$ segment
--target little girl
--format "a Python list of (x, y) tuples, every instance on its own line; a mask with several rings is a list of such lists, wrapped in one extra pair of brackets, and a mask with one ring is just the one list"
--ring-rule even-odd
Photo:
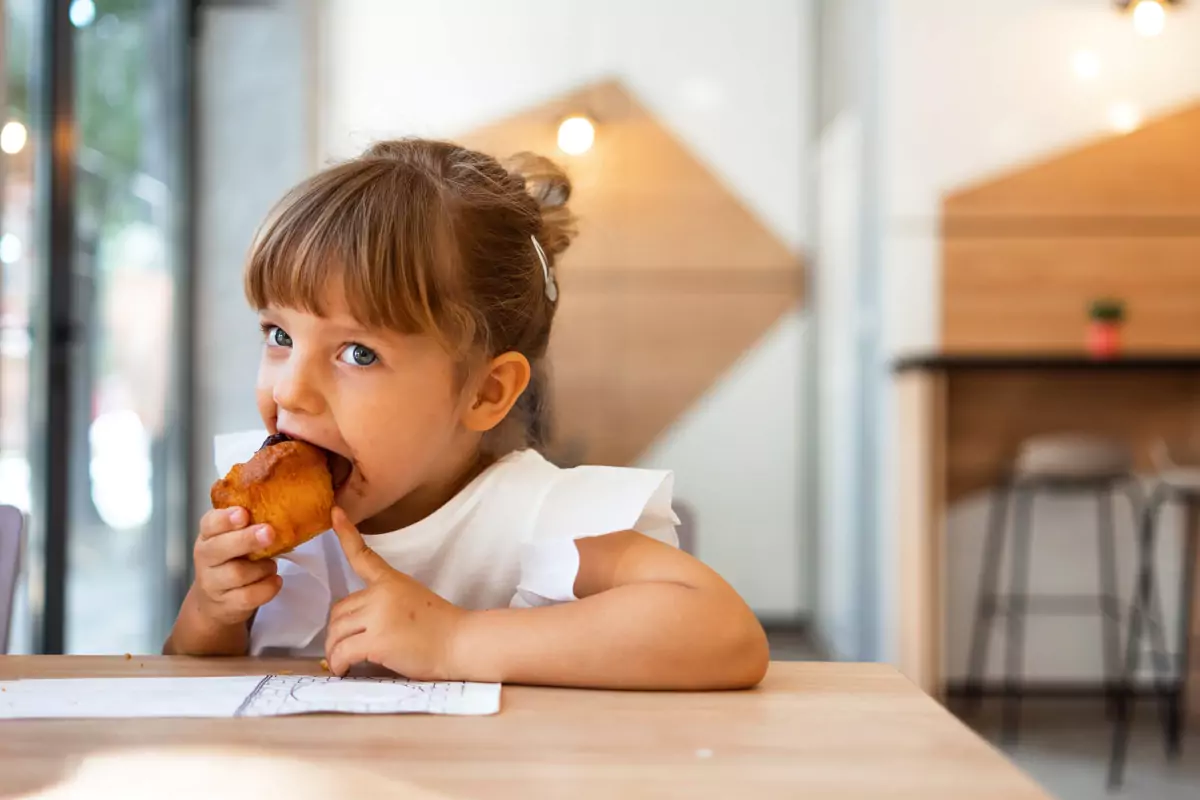
[(611, 688), (704, 689), (749, 687), (761, 681), (769, 659), (764, 631), (739, 595), (715, 573), (676, 548), (670, 473), (599, 467), (558, 469), (535, 450), (547, 347), (558, 297), (554, 266), (573, 234), (567, 177), (549, 161), (525, 153), (506, 168), (490, 157), (445, 142), (406, 140), (377, 143), (360, 157), (319, 173), (292, 190), (267, 218), (252, 248), (245, 276), (247, 295), (259, 313), (264, 340), (256, 398), (266, 430), (218, 440), (218, 469), (248, 459), (268, 433), (280, 432), (323, 448), (345, 462), (337, 477), (333, 529), (276, 560), (252, 562), (246, 556), (273, 540), (269, 526), (249, 526), (246, 509), (211, 510), (203, 517), (194, 552), (195, 578), (164, 651), (196, 655), (323, 654), (336, 675), (370, 661), (408, 677)]

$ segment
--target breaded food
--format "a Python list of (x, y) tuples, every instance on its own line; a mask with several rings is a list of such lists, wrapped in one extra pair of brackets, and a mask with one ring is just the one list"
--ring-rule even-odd
[(334, 495), (333, 482), (326, 453), (318, 447), (280, 434), (269, 437), (249, 461), (234, 466), (227, 475), (212, 485), (210, 496), (214, 508), (243, 507), (250, 515), (250, 524), (269, 524), (276, 536), (271, 545), (250, 555), (250, 560), (260, 560), (286, 553), (330, 528)]

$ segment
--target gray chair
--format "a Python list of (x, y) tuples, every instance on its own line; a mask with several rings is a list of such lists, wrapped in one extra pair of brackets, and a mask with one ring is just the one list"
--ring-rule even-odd
[(696, 538), (695, 515), (690, 505), (677, 499), (673, 502), (673, 510), (681, 523), (675, 528), (680, 550), (690, 555), (696, 556)]
[(19, 572), (24, 530), (24, 518), (20, 510), (11, 506), (0, 506), (0, 654), (7, 653), (10, 622), (17, 578)]

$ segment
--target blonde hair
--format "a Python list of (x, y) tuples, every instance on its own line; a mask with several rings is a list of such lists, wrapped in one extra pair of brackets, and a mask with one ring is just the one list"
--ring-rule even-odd
[(535, 237), (552, 268), (575, 234), (574, 219), (567, 207), (571, 189), (567, 176), (550, 160), (525, 152), (502, 164), (492, 157), (451, 143), (418, 139), (380, 141), (358, 157), (322, 171), (293, 188), (272, 211), (256, 235), (245, 273), (245, 290), (250, 303), (259, 310), (273, 304), (323, 315), (328, 281), (340, 278), (351, 314), (365, 326), (433, 336), (465, 366), (513, 350), (526, 356), (533, 369), (530, 386), (503, 424), (489, 435), (485, 445), (495, 456), (523, 446), (545, 443), (546, 353), (556, 305), (547, 293), (547, 280), (533, 241)]

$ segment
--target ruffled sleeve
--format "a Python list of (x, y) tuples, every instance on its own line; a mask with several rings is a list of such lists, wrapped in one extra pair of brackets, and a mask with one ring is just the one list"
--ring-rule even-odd
[(672, 509), (673, 474), (665, 471), (602, 467), (581, 467), (557, 472), (543, 497), (536, 517), (532, 537), (522, 551), (520, 583), (511, 604), (515, 607), (531, 607), (575, 600), (574, 585), (579, 567), (579, 554), (574, 540), (622, 531), (633, 530), (673, 546), (679, 546), (674, 527), (680, 523)]

